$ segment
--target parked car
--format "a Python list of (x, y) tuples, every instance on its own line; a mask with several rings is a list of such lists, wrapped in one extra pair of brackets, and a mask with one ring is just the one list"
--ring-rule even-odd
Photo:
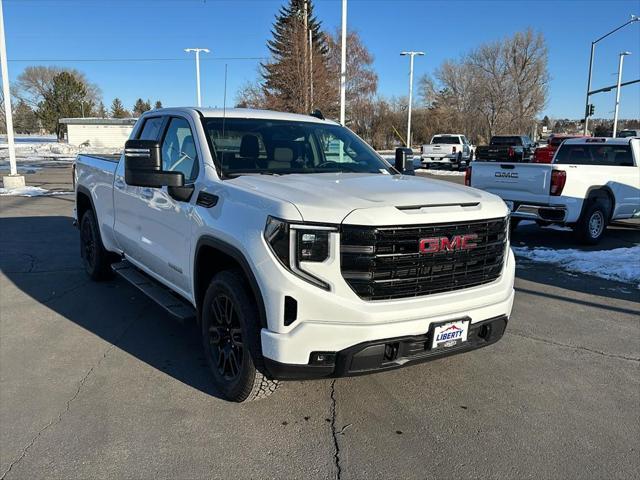
[(502, 162), (506, 161), (515, 162), (527, 162), (531, 161), (535, 149), (535, 145), (527, 135), (500, 135), (491, 137), (490, 145), (482, 146), (478, 146), (476, 150), (476, 161)]
[(446, 165), (453, 168), (457, 168), (468, 165), (473, 159), (473, 147), (464, 135), (458, 134), (439, 134), (432, 137), (431, 142), (421, 147), (421, 159), (424, 166), (428, 168), (435, 165)]
[(98, 280), (115, 271), (180, 319), (195, 318), (200, 326), (205, 357), (218, 390), (229, 400), (242, 401), (265, 397), (275, 390), (279, 380), (346, 376), (388, 370), (478, 348), (497, 342), (504, 333), (512, 307), (515, 262), (508, 238), (509, 211), (502, 200), (495, 195), (445, 182), (401, 174), (345, 126), (313, 116), (240, 109), (171, 108), (146, 112), (136, 123), (121, 159), (79, 155), (75, 163), (76, 209), (84, 267), (91, 278)]
[(636, 129), (626, 129), (619, 132), (618, 131), (617, 137), (619, 138), (623, 138), (636, 137), (640, 138), (640, 130)]
[(568, 139), (575, 138), (587, 138), (583, 135), (571, 135), (558, 134), (554, 135), (551, 135), (547, 141), (546, 145), (535, 149), (533, 161), (535, 163), (551, 163), (552, 160), (555, 153), (562, 142)]
[(469, 185), (494, 193), (504, 199), (512, 213), (511, 225), (514, 229), (520, 219), (531, 219), (542, 225), (556, 224), (572, 227), (582, 242), (595, 245), (602, 238), (609, 223), (614, 220), (627, 219), (640, 216), (640, 139), (579, 138), (566, 140), (560, 145), (552, 164), (486, 163), (476, 163), (468, 170), (465, 181)]

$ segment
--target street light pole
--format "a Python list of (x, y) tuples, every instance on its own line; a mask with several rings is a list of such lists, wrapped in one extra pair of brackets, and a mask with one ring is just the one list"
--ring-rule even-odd
[(400, 56), (409, 56), (410, 58), (409, 92), (408, 113), (407, 135), (406, 142), (406, 146), (411, 149), (411, 127), (412, 105), (413, 76), (414, 62), (414, 58), (416, 55), (423, 56), (425, 52), (413, 51), (403, 51)]
[(346, 53), (347, 31), (347, 0), (342, 0), (342, 30), (341, 34), (342, 38), (341, 45), (341, 63), (340, 86), (340, 124), (344, 126), (345, 125), (346, 107), (345, 103), (346, 101)]
[(25, 186), (24, 176), (17, 175), (17, 171), (14, 134), (11, 104), (9, 79), (5, 35), (3, 12), (2, 0), (0, 0), (0, 58), (2, 82), (6, 123), (10, 168), (10, 175), (3, 177), (4, 189), (10, 189)]
[(640, 17), (634, 15), (630, 15), (630, 20), (595, 40), (591, 42), (590, 64), (589, 62), (588, 82), (586, 96), (585, 106), (584, 129), (583, 134), (586, 135), (588, 130), (589, 110), (589, 97), (591, 93), (592, 72), (593, 66), (595, 49), (595, 45), (600, 41), (628, 25), (635, 22), (640, 21)]
[(617, 125), (619, 109), (621, 82), (622, 75), (623, 61), (624, 57), (631, 54), (631, 52), (626, 51), (619, 54), (619, 60), (618, 75), (616, 92), (616, 96), (613, 127), (612, 137), (615, 138), (617, 131)]
[(201, 108), (201, 100), (200, 77), (200, 52), (210, 53), (210, 50), (206, 48), (187, 48), (183, 50), (188, 53), (191, 52), (195, 52), (196, 70), (196, 79), (197, 101), (197, 106)]

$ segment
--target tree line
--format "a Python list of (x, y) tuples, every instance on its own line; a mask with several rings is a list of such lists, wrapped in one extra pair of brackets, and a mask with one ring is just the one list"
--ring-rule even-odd
[[(114, 98), (108, 110), (104, 105), (100, 88), (95, 84), (89, 81), (83, 73), (75, 69), (67, 69), (49, 66), (28, 66), (18, 77), (11, 90), (14, 128), (17, 133), (36, 133), (42, 130), (56, 134), (59, 139), (64, 135), (66, 126), (58, 122), (62, 118), (84, 117), (117, 118), (139, 117), (144, 112), (152, 109), (151, 101), (140, 98), (134, 103), (131, 110), (127, 109), (119, 98)], [(2, 101), (0, 130), (5, 131), (4, 118), (4, 104)], [(162, 108), (162, 103), (158, 99), (152, 108)]]
[[(483, 141), (497, 133), (530, 133), (537, 117), (547, 103), (549, 80), (546, 43), (542, 34), (529, 29), (509, 37), (484, 44), (458, 58), (445, 61), (432, 76), (426, 75), (418, 80), (418, 99), (413, 110), (413, 144), (426, 143), (434, 133), (460, 132), (477, 141)], [(307, 113), (318, 107), (328, 118), (337, 118), (339, 103), (341, 39), (340, 34), (323, 31), (320, 22), (313, 16), (313, 2), (309, 0), (290, 0), (277, 13), (268, 45), (272, 59), (261, 64), (258, 78), (243, 87), (237, 95), (236, 105)], [(356, 32), (349, 32), (347, 39), (347, 82), (346, 95), (347, 125), (376, 148), (388, 148), (407, 141), (400, 132), (406, 131), (408, 101), (406, 96), (386, 98), (377, 93), (378, 78), (373, 68), (373, 57)]]

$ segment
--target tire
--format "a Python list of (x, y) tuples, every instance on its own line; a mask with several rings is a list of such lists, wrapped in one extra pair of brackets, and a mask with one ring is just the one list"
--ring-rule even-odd
[(111, 267), (111, 254), (104, 248), (95, 216), (92, 210), (87, 210), (82, 217), (80, 224), (80, 242), (81, 256), (86, 271), (90, 278), (95, 281), (100, 281), (110, 278), (112, 274)]
[(598, 244), (606, 230), (608, 222), (610, 209), (609, 202), (601, 200), (596, 200), (590, 202), (582, 214), (575, 228), (579, 241), (585, 244), (592, 245)]
[(215, 275), (206, 292), (202, 306), (202, 337), (205, 357), (210, 368), (215, 386), (225, 399), (236, 402), (250, 401), (265, 398), (272, 394), (278, 386), (278, 381), (270, 378), (265, 371), (261, 349), (258, 313), (253, 296), (249, 294), (247, 285), (242, 274), (235, 270), (226, 270)]

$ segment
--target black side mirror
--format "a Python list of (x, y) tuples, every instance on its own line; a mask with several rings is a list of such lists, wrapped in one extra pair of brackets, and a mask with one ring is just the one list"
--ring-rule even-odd
[(128, 140), (125, 144), (125, 180), (128, 185), (137, 186), (158, 188), (163, 186), (174, 187), (182, 187), (184, 184), (184, 175), (180, 172), (168, 172), (162, 170), (162, 163), (160, 142), (153, 140)]
[(407, 175), (415, 175), (413, 159), (413, 153), (412, 149), (404, 147), (396, 148), (395, 155), (395, 166), (396, 170), (402, 174)]

